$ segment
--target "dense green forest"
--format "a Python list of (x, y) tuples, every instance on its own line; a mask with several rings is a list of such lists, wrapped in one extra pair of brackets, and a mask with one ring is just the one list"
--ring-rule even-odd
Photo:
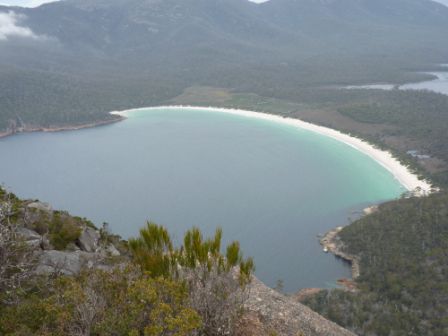
[(360, 219), (342, 230), (340, 237), (345, 245), (345, 251), (360, 257), (361, 276), (357, 281), (360, 292), (352, 293), (340, 290), (324, 291), (305, 302), (312, 308), (323, 315), (360, 335), (422, 335), (435, 336), (448, 334), (448, 285), (446, 280), (448, 276), (448, 193), (438, 193), (428, 197), (404, 199), (381, 205), (378, 212)]
[(384, 92), (380, 91), (373, 92), (369, 98), (370, 101), (353, 102), (345, 106), (338, 109), (339, 112), (355, 120), (363, 123), (392, 125), (396, 128), (391, 130), (388, 135), (402, 135), (417, 140), (423, 144), (427, 153), (446, 159), (448, 159), (448, 149), (446, 145), (448, 139), (445, 126), (448, 121), (448, 96), (427, 91), (408, 91), (394, 90), (391, 92)]
[(161, 79), (157, 84), (141, 81), (116, 83), (121, 81), (121, 78), (94, 80), (60, 74), (35, 71), (18, 71), (4, 70), (0, 75), (3, 80), (0, 83), (0, 129), (4, 130), (14, 122), (36, 127), (51, 127), (84, 124), (113, 119), (108, 112), (132, 107), (153, 105), (182, 92), (174, 85), (164, 84)]
[[(344, 98), (344, 93), (339, 90), (322, 90), (321, 85), (341, 85), (373, 80), (385, 68), (377, 69), (364, 65), (364, 72), (354, 71), (353, 66), (346, 60), (341, 60), (340, 64), (323, 71), (321, 66), (314, 72), (314, 63), (298, 65), (282, 69), (267, 66), (262, 69), (250, 66), (243, 69), (238, 67), (229, 69), (216, 63), (211, 69), (202, 68), (183, 73), (181, 78), (176, 75), (174, 70), (156, 68), (148, 74), (137, 75), (135, 69), (129, 71), (123, 64), (108, 64), (111, 75), (95, 77), (95, 74), (80, 72), (80, 74), (62, 73), (50, 71), (4, 67), (0, 64), (0, 130), (4, 130), (9, 126), (11, 121), (19, 120), (28, 125), (45, 127), (69, 125), (95, 122), (111, 118), (107, 112), (117, 110), (161, 104), (180, 95), (186, 88), (195, 85), (230, 88), (232, 92), (251, 92), (261, 96), (297, 101), (310, 104), (327, 103)], [(383, 74), (388, 77), (418, 79), (425, 77), (387, 68), (391, 72)], [(342, 98), (336, 98), (340, 93)]]

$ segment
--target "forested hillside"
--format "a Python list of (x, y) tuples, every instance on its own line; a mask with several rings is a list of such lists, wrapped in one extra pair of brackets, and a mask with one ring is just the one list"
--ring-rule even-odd
[[(386, 92), (379, 90), (373, 90), (370, 94), (373, 99), (353, 100), (337, 107), (339, 113), (364, 124), (375, 125), (387, 125), (393, 128), (385, 129), (372, 136), (367, 136), (370, 140), (380, 145), (384, 144), (388, 147), (395, 149), (396, 154), (405, 162), (418, 167), (414, 162), (419, 161), (424, 176), (429, 172), (434, 183), (441, 186), (448, 186), (448, 135), (445, 127), (448, 123), (448, 96), (441, 94), (425, 91), (402, 91), (397, 89), (390, 92)], [(417, 160), (406, 152), (414, 151), (421, 155), (427, 156), (426, 159)], [(434, 164), (428, 162), (428, 156), (445, 161)]]
[(308, 300), (307, 304), (318, 312), (341, 325), (348, 328), (361, 335), (444, 335), (448, 333), (448, 281), (448, 193), (440, 193), (423, 198), (402, 199), (381, 205), (378, 212), (363, 218), (342, 230), (340, 237), (345, 245), (346, 252), (360, 257), (361, 277), (356, 281), (359, 285), (359, 293), (351, 293), (340, 290), (324, 291)]
[(157, 104), (178, 95), (186, 88), (199, 85), (223, 88), (270, 97), (294, 99), (297, 89), (313, 88), (315, 98), (322, 86), (389, 81), (399, 83), (425, 77), (411, 71), (424, 69), (433, 64), (446, 62), (448, 51), (445, 40), (448, 29), (448, 8), (428, 0), (354, 1), (273, 0), (259, 5), (243, 0), (166, 0), (160, 1), (132, 0), (126, 1), (69, 0), (48, 4), (32, 9), (0, 7), (0, 12), (12, 25), (29, 30), (27, 36), (7, 35), (0, 39), (0, 128), (4, 129), (17, 118), (28, 124), (45, 126), (89, 122), (107, 118), (106, 111)]

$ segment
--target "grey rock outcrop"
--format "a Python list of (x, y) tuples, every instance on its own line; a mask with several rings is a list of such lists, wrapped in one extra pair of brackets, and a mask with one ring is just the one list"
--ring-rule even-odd
[(81, 249), (74, 243), (70, 243), (66, 246), (65, 250), (71, 252), (75, 251), (79, 251)]
[(78, 240), (78, 245), (80, 246), (81, 250), (88, 252), (96, 252), (99, 247), (100, 235), (100, 233), (94, 229), (89, 227), (85, 227), (82, 232)]
[(49, 238), (47, 234), (46, 234), (42, 237), (42, 241), (41, 246), (43, 250), (54, 250), (54, 246), (51, 243)]
[(67, 275), (74, 275), (79, 273), (83, 267), (92, 268), (100, 261), (98, 255), (82, 251), (71, 252), (51, 250), (52, 251), (43, 251), (40, 255), (38, 265), (36, 272), (38, 274), (47, 274), (57, 272)]
[(25, 241), (40, 240), (42, 239), (41, 235), (34, 231), (23, 227), (19, 227), (17, 230), (17, 232)]
[(106, 256), (110, 256), (114, 257), (122, 255), (121, 254), (118, 250), (113, 244), (110, 244), (106, 247), (101, 249), (101, 253)]
[(48, 212), (53, 210), (50, 204), (42, 202), (40, 202), (36, 201), (36, 202), (29, 203), (27, 206), (28, 208), (35, 209)]
[(42, 240), (42, 236), (40, 235), (36, 232), (32, 230), (22, 227), (17, 228), (17, 232), (21, 237), (28, 245), (33, 247), (36, 248), (40, 247)]
[(250, 285), (249, 297), (245, 305), (248, 311), (249, 321), (252, 325), (261, 327), (259, 331), (255, 330), (249, 335), (268, 335), (274, 332), (280, 336), (355, 336), (355, 334), (326, 319), (309, 308), (297, 302), (292, 298), (281, 294), (268, 287), (256, 278), (254, 278)]

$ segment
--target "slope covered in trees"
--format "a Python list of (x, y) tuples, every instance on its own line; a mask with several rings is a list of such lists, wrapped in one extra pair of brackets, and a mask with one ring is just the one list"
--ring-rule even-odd
[[(395, 90), (389, 91), (374, 90), (366, 94), (368, 98), (361, 99), (357, 101), (351, 101), (337, 107), (339, 113), (361, 123), (372, 125), (384, 125), (391, 126), (374, 135), (366, 136), (372, 141), (380, 145), (384, 144), (388, 147), (394, 149), (397, 155), (405, 162), (418, 167), (407, 151), (416, 151), (420, 154), (428, 155), (445, 161), (432, 167), (428, 166), (426, 160), (420, 160), (421, 167), (426, 168), (426, 176), (429, 171), (432, 179), (437, 185), (448, 186), (448, 137), (445, 126), (448, 122), (448, 96), (428, 91), (407, 91)], [(403, 139), (403, 143), (397, 143), (397, 139)]]
[(411, 74), (411, 70), (419, 70), (431, 64), (445, 62), (448, 56), (445, 38), (448, 31), (448, 8), (428, 0), (356, 1), (275, 0), (258, 5), (245, 0), (195, 0), (131, 1), (74, 0), (52, 3), (33, 9), (0, 7), (2, 15), (12, 16), (15, 26), (30, 28), (36, 38), (28, 38), (12, 35), (0, 40), (0, 83), (3, 83), (0, 96), (0, 128), (5, 129), (11, 120), (19, 119), (28, 124), (45, 126), (89, 122), (107, 118), (106, 111), (158, 104), (181, 93), (183, 89), (196, 85), (204, 85), (291, 99), (295, 97), (294, 91), (298, 88), (385, 81), (400, 82), (422, 78), (422, 74)]
[(445, 335), (448, 331), (447, 309), (448, 305), (448, 285), (446, 280), (448, 276), (448, 193), (438, 193), (428, 197), (397, 200), (381, 205), (378, 212), (363, 218), (342, 230), (340, 237), (345, 245), (345, 251), (360, 257), (361, 276), (357, 281), (359, 288), (359, 293), (351, 293), (339, 290), (322, 292), (307, 301), (308, 305), (318, 312), (341, 325), (361, 335)]

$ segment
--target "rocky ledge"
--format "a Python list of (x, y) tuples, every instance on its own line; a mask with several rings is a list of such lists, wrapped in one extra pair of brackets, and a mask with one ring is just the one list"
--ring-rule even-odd
[(247, 310), (241, 322), (240, 332), (239, 336), (270, 336), (272, 335), (285, 336), (354, 336), (355, 334), (326, 319), (309, 308), (298, 302), (292, 297), (286, 296), (268, 287), (256, 278), (254, 278), (250, 285), (249, 295), (245, 305)]
[[(78, 217), (74, 217), (65, 212), (53, 211), (50, 205), (36, 201), (22, 201), (16, 213), (14, 227), (18, 237), (33, 248), (33, 253), (37, 261), (36, 273), (40, 274), (47, 273), (57, 273), (71, 275), (79, 273), (82, 268), (108, 268), (109, 260), (114, 257), (122, 255), (113, 243), (109, 241), (107, 234), (97, 229), (88, 221)], [(65, 236), (52, 233), (55, 226), (62, 232), (66, 232)]]

